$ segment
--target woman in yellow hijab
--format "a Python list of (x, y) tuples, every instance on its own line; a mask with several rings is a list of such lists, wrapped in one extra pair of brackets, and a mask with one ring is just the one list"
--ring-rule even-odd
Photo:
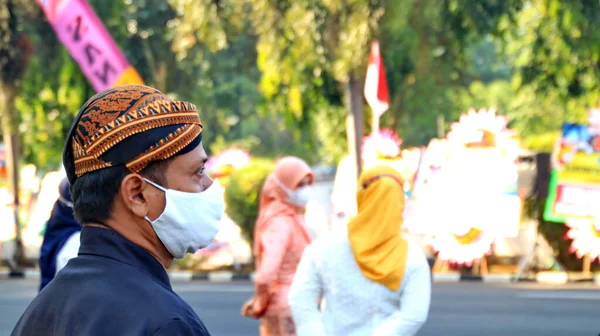
[(402, 178), (396, 170), (387, 166), (380, 166), (367, 171), (360, 177), (357, 195), (358, 214), (348, 223), (348, 235), (353, 254), (364, 276), (387, 287), (392, 290), (397, 290), (401, 284), (405, 268), (408, 245), (407, 241), (402, 238), (401, 231), (405, 201)]
[[(405, 202), (402, 177), (395, 169), (387, 166), (378, 166), (367, 170), (360, 176), (357, 194), (358, 213), (348, 224), (333, 231), (328, 235), (319, 238), (306, 248), (299, 265), (290, 292), (289, 301), (296, 326), (297, 335), (317, 336), (326, 335), (415, 335), (426, 320), (430, 304), (431, 282), (429, 265), (421, 248), (403, 238), (401, 232)], [(315, 302), (325, 301), (325, 306), (321, 311)]]

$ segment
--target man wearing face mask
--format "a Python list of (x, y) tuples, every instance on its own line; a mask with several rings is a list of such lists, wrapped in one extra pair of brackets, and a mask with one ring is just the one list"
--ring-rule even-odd
[(274, 171), (266, 180), (260, 196), (259, 217), (256, 224), (254, 236), (254, 249), (256, 261), (256, 295), (247, 302), (242, 308), (242, 315), (253, 318), (261, 318), (260, 331), (260, 336), (295, 336), (295, 328), (288, 302), (288, 292), (301, 257), (304, 250), (311, 240), (309, 233), (304, 223), (303, 211), (311, 196), (311, 187), (314, 181), (314, 176), (309, 166), (302, 160), (296, 157), (285, 157), (278, 161)]
[(208, 245), (217, 234), (223, 210), (223, 189), (203, 172), (207, 156), (202, 145), (202, 126), (195, 105), (185, 102), (173, 101), (157, 90), (141, 85), (125, 85), (111, 88), (97, 94), (83, 105), (66, 139), (63, 161), (71, 187), (75, 218), (83, 225), (79, 253), (32, 302), (16, 325), (13, 335), (210, 335), (203, 323), (189, 306), (172, 290), (166, 270), (174, 260)]

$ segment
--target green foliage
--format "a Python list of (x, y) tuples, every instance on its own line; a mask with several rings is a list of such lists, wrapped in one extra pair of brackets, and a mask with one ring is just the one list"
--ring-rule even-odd
[[(43, 171), (60, 168), (61, 163), (64, 140), (75, 115), (86, 98), (86, 94), (91, 91), (86, 90), (87, 85), (77, 66), (68, 61), (62, 64), (51, 64), (57, 68), (57, 83), (54, 89), (46, 84), (43, 77), (32, 73), (44, 66), (36, 61), (29, 67), (27, 78), (31, 81), (22, 90), (16, 102), (16, 107), (21, 113), (21, 119), (20, 130), (24, 147), (24, 158), (26, 162), (33, 163)], [(72, 82), (79, 82), (78, 86), (72, 86)]]
[[(243, 31), (230, 38), (227, 49), (212, 54), (206, 46), (199, 44), (190, 49), (190, 56), (180, 60), (171, 50), (178, 16), (163, 0), (148, 0), (132, 2), (127, 0), (106, 3), (97, 0), (90, 2), (117, 43), (122, 46), (125, 54), (147, 83), (176, 98), (193, 102), (199, 107), (201, 117), (205, 126), (204, 143), (216, 151), (234, 144), (244, 147), (259, 155), (274, 156), (284, 153), (304, 156), (315, 151), (310, 141), (312, 137), (307, 129), (299, 136), (286, 130), (285, 121), (277, 111), (268, 111), (264, 99), (259, 91), (260, 72), (256, 64), (255, 38)], [(59, 168), (64, 138), (79, 108), (94, 92), (76, 64), (71, 58), (65, 48), (58, 39), (37, 5), (24, 29), (31, 39), (35, 52), (22, 81), (23, 87), (16, 104), (21, 117), (20, 129), (23, 140), (24, 160), (35, 164), (43, 171)]]
[(21, 31), (23, 24), (23, 15), (20, 4), (18, 0), (0, 0), (0, 85), (16, 85), (24, 72), (27, 60), (25, 48), (27, 43)]
[(600, 3), (595, 1), (534, 0), (519, 13), (517, 23), (506, 38), (508, 45), (508, 52), (514, 55), (515, 64), (519, 69), (519, 79), (522, 85), (531, 85), (539, 92), (544, 93), (556, 90), (561, 98), (578, 97), (591, 92), (597, 92), (600, 88), (596, 79), (599, 77), (600, 48), (597, 43), (600, 38)]
[[(246, 32), (255, 37), (256, 65), (260, 71), (259, 90), (266, 100), (263, 111), (269, 111), (278, 115), (287, 126), (293, 142), (299, 143), (294, 152), (301, 152), (306, 156), (313, 156), (309, 161), (331, 162), (331, 156), (315, 157), (311, 154), (319, 152), (318, 148), (324, 144), (343, 143), (337, 141), (333, 142), (315, 134), (315, 127), (319, 127), (319, 135), (330, 134), (338, 131), (337, 125), (343, 124), (344, 114), (336, 113), (342, 105), (343, 87), (335, 87), (335, 101), (329, 100), (316, 92), (321, 89), (328, 90), (332, 86), (326, 87), (331, 78), (344, 83), (351, 73), (363, 74), (365, 67), (369, 43), (384, 11), (382, 1), (354, 1), (346, 2), (334, 0), (273, 2), (264, 0), (235, 0), (214, 2), (209, 0), (170, 0), (170, 4), (180, 15), (173, 44), (180, 57), (189, 57), (191, 49), (200, 42), (206, 43), (214, 51), (222, 50), (231, 44), (232, 39), (242, 32)], [(339, 152), (342, 147), (336, 146), (334, 152)], [(250, 13), (246, 17), (239, 13)], [(333, 115), (327, 111), (336, 111)], [(323, 115), (336, 118), (329, 119)], [(330, 123), (319, 123), (324, 120)]]
[(501, 22), (512, 20), (518, 1), (499, 2), (495, 1), (457, 1), (449, 0), (440, 2), (432, 0), (420, 1), (397, 0), (386, 2), (386, 14), (380, 23), (380, 39), (390, 88), (391, 104), (389, 111), (382, 119), (383, 126), (395, 128), (404, 140), (404, 146), (421, 145), (427, 144), (429, 139), (436, 136), (436, 118), (444, 115), (446, 122), (451, 122), (470, 105), (477, 105), (477, 100), (484, 100), (487, 96), (479, 96), (468, 88), (475, 82), (487, 83), (509, 78), (511, 71), (510, 65), (499, 53), (497, 43), (491, 39), (491, 34), (501, 31)]
[(551, 132), (533, 135), (525, 138), (523, 145), (524, 147), (537, 152), (552, 152), (555, 148), (556, 142), (560, 137), (562, 133), (558, 130)]
[[(75, 115), (86, 99), (94, 93), (76, 63), (72, 61), (66, 50), (60, 45), (48, 23), (37, 17), (41, 20), (35, 25), (30, 25), (28, 28), (36, 54), (31, 60), (24, 78), (24, 83), (16, 102), (16, 108), (20, 114), (20, 125), (19, 129), (22, 137), (24, 160), (29, 163), (34, 163), (42, 172), (52, 169), (58, 169), (61, 163), (64, 140)], [(42, 15), (41, 10), (38, 15)]]
[[(197, 103), (206, 129), (204, 142), (213, 153), (232, 145), (242, 146), (258, 156), (275, 157), (284, 154), (298, 155), (310, 162), (333, 164), (345, 154), (345, 82), (349, 74), (363, 77), (370, 43), (375, 38), (380, 40), (391, 94), (391, 107), (382, 119), (382, 126), (397, 129), (407, 146), (426, 144), (436, 133), (435, 117), (442, 115), (449, 124), (469, 107), (499, 106), (499, 112), (507, 114), (529, 149), (546, 149), (551, 141), (546, 135), (557, 130), (564, 121), (583, 121), (589, 107), (597, 105), (600, 95), (596, 82), (598, 65), (598, 3), (576, 3), (548, 0), (523, 1), (435, 0), (342, 1), (334, 0), (276, 2), (263, 0), (168, 0), (112, 1), (90, 0), (92, 5), (128, 58), (147, 83), (175, 97)], [(26, 161), (34, 163), (42, 169), (56, 168), (60, 161), (61, 140), (78, 108), (93, 91), (44, 18), (38, 6), (26, 5), (28, 19), (22, 30), (30, 37), (35, 51), (23, 80), (22, 92), (17, 101)], [(365, 124), (369, 121), (370, 110), (365, 108)]]
[(245, 237), (251, 242), (253, 241), (254, 227), (258, 214), (259, 200), (260, 192), (265, 181), (269, 174), (273, 171), (274, 167), (273, 161), (266, 159), (253, 158), (249, 164), (231, 175), (229, 180), (229, 184), (225, 192), (226, 210), (230, 218), (240, 226)]
[[(345, 122), (347, 98), (346, 85), (349, 76), (359, 79), (364, 76), (371, 40), (379, 39), (386, 68), (391, 101), (389, 110), (382, 118), (382, 127), (394, 128), (404, 140), (403, 146), (423, 145), (436, 135), (436, 118), (443, 115), (448, 125), (469, 108), (497, 106), (499, 113), (506, 114), (527, 148), (540, 151), (551, 151), (563, 122), (584, 122), (589, 108), (597, 106), (600, 100), (600, 3), (596, 1), (524, 0), (317, 0), (313, 1), (295, 0), (278, 1), (260, 0), (89, 0), (116, 42), (147, 83), (178, 99), (189, 100), (198, 106), (205, 127), (204, 144), (213, 154), (233, 145), (245, 148), (256, 156), (272, 158), (283, 155), (297, 155), (312, 163), (335, 164), (346, 152)], [(36, 164), (40, 171), (59, 168), (64, 136), (81, 104), (94, 93), (78, 66), (58, 40), (35, 1), (0, 0), (0, 80), (15, 85), (20, 83), (16, 104), (25, 162)], [(228, 212), (250, 238), (258, 208), (258, 192), (272, 165), (271, 161), (256, 159), (250, 166), (234, 174), (227, 194)], [(564, 227), (554, 224), (543, 224), (542, 229), (561, 254), (567, 254), (562, 238)], [(35, 53), (27, 60), (23, 42), (26, 34)], [(370, 121), (370, 110), (365, 108), (365, 125)]]

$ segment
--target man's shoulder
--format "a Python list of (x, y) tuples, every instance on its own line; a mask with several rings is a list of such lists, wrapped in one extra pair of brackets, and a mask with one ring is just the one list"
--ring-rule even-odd
[(169, 335), (188, 336), (210, 336), (210, 334), (206, 328), (202, 323), (198, 323), (194, 321), (185, 321), (178, 318), (169, 320), (161, 326), (160, 325), (159, 329), (152, 334), (154, 336), (165, 336)]
[(149, 279), (139, 282), (126, 279), (119, 280), (111, 276), (83, 279), (71, 275), (67, 268), (56, 278), (34, 299), (21, 318), (13, 335), (31, 335), (40, 330), (67, 330), (72, 327), (72, 322), (76, 320), (80, 333), (88, 335), (92, 329), (94, 335), (109, 334), (125, 330), (134, 331), (144, 331), (143, 334), (169, 335), (209, 335), (202, 322), (190, 306), (170, 289)]

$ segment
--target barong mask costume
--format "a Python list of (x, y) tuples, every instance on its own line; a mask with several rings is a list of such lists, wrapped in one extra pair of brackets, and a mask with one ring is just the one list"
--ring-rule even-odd
[[(151, 163), (187, 153), (196, 148), (201, 142), (203, 128), (196, 107), (190, 103), (172, 100), (158, 90), (139, 85), (124, 85), (110, 88), (94, 96), (83, 105), (68, 136), (63, 155), (63, 161), (69, 181), (73, 184), (82, 175), (122, 164), (132, 173), (139, 173)], [(206, 193), (189, 193), (167, 189), (152, 181), (144, 180), (165, 193), (166, 206), (162, 214), (154, 222), (148, 219), (157, 235), (174, 258), (182, 258), (186, 252), (192, 252), (209, 244), (218, 232), (220, 220), (223, 213), (223, 191), (218, 183), (213, 183)]]

